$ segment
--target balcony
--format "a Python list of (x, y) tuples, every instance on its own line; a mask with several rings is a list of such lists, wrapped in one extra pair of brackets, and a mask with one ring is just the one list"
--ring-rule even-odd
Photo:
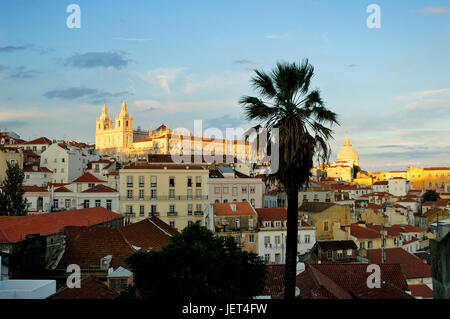
[(201, 187), (203, 185), (200, 183), (196, 183), (196, 187)]
[(151, 212), (147, 215), (149, 215), (149, 217), (159, 217), (160, 215), (160, 213), (158, 212)]
[(178, 216), (178, 213), (176, 212), (167, 212), (167, 216), (171, 217)]
[(204, 212), (202, 211), (194, 211), (194, 215), (197, 216), (203, 216), (204, 214)]

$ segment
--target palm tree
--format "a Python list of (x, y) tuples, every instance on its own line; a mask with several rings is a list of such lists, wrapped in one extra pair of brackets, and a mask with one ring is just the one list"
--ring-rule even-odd
[[(310, 82), (314, 73), (314, 67), (305, 59), (301, 64), (291, 63), (277, 63), (275, 68), (269, 74), (255, 69), (256, 76), (250, 79), (253, 87), (262, 97), (243, 96), (239, 102), (243, 107), (246, 116), (249, 121), (258, 121), (259, 123), (255, 128), (262, 127), (266, 129), (269, 141), (274, 135), (273, 129), (278, 128), (279, 132), (279, 168), (277, 172), (269, 175), (267, 180), (278, 181), (284, 188), (288, 197), (287, 218), (286, 262), (285, 273), (285, 299), (295, 299), (295, 289), (297, 254), (298, 212), (298, 192), (300, 188), (308, 185), (315, 154), (321, 162), (328, 161), (330, 149), (328, 142), (332, 137), (333, 132), (330, 127), (334, 124), (339, 125), (336, 114), (326, 108), (318, 90), (310, 90)], [(270, 145), (268, 145), (268, 152), (270, 152)]]

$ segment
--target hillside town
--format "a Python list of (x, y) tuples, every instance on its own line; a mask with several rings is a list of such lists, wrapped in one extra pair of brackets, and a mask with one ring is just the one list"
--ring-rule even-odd
[[(0, 131), (0, 191), (4, 192), (9, 166), (16, 165), (24, 172), (23, 195), (28, 204), (26, 216), (0, 216), (0, 299), (115, 299), (133, 283), (134, 273), (125, 259), (139, 251), (159, 251), (177, 234), (197, 222), (219, 237), (232, 237), (240, 249), (257, 254), (267, 265), (268, 277), (258, 299), (282, 299), (284, 294), (284, 266), (286, 261), (287, 211), (288, 199), (283, 185), (272, 181), (263, 172), (268, 163), (248, 161), (248, 155), (252, 146), (247, 140), (243, 144), (244, 161), (209, 161), (204, 158), (180, 163), (172, 158), (172, 149), (185, 136), (163, 124), (156, 129), (138, 130), (133, 128), (133, 120), (123, 100), (120, 113), (115, 119), (110, 118), (105, 104), (93, 124), (96, 128), (95, 145), (65, 140), (53, 140), (44, 136), (31, 140), (23, 140), (17, 132)], [(298, 192), (297, 286), (299, 299), (429, 299), (450, 298), (448, 283), (450, 268), (448, 256), (450, 248), (450, 167), (408, 167), (400, 171), (367, 171), (359, 165), (358, 147), (347, 137), (333, 162), (318, 164), (311, 170), (309, 183)], [(212, 144), (225, 155), (238, 156), (237, 140), (217, 140), (201, 135), (189, 137), (196, 155)], [(366, 285), (367, 267), (373, 263), (381, 267), (381, 288), (372, 289)], [(71, 289), (65, 286), (69, 267), (75, 264), (81, 268), (81, 289)]]

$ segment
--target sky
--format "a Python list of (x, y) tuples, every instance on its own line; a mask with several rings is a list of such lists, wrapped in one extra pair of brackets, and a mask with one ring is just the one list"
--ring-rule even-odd
[[(172, 128), (193, 128), (194, 120), (203, 120), (203, 128), (250, 127), (237, 100), (244, 95), (257, 95), (249, 83), (255, 69), (270, 71), (278, 61), (296, 62), (308, 57), (316, 72), (311, 87), (319, 89), (327, 107), (339, 115), (340, 126), (334, 126), (334, 138), (331, 142), (333, 160), (348, 134), (354, 148), (358, 151), (362, 170), (398, 170), (408, 166), (450, 166), (450, 6), (448, 1), (402, 1), (268, 0), (190, 1), (42, 0), (0, 0), (0, 129), (14, 131), (26, 140), (43, 136), (53, 139), (69, 139), (95, 143), (95, 122), (105, 102), (110, 116), (119, 114), (122, 100), (126, 100), (135, 128), (155, 128), (163, 123)], [(65, 11), (71, 3), (80, 6), (80, 28), (68, 28), (67, 21), (72, 12)], [(371, 3), (380, 7), (380, 28), (369, 28), (366, 21), (372, 13), (366, 10)]]

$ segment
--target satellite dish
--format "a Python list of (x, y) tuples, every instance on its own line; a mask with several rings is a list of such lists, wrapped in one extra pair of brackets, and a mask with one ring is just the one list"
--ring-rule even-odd
[(295, 290), (295, 297), (298, 297), (300, 294), (300, 290), (296, 285)]

